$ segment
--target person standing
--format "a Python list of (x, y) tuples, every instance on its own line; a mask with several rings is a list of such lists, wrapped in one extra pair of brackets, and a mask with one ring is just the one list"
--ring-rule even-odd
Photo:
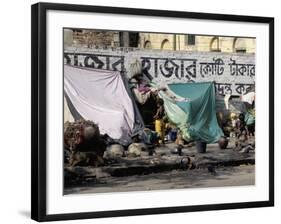
[(159, 99), (161, 98), (157, 99), (157, 109), (156, 113), (153, 118), (154, 118), (155, 122), (155, 130), (158, 134), (160, 138), (159, 144), (160, 143), (164, 144), (165, 128), (165, 127), (164, 123), (163, 118), (165, 114), (164, 106), (164, 102), (163, 99)]

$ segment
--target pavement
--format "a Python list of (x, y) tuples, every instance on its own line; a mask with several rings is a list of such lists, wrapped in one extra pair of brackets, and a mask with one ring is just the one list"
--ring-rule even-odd
[[(253, 168), (255, 163), (255, 153), (253, 149), (248, 152), (239, 151), (235, 149), (234, 139), (229, 142), (227, 149), (220, 149), (217, 143), (213, 144), (208, 144), (207, 147), (206, 153), (198, 153), (196, 147), (196, 146), (189, 144), (182, 149), (182, 155), (174, 154), (174, 150), (177, 146), (173, 143), (168, 143), (156, 148), (153, 156), (149, 156), (147, 152), (142, 152), (141, 156), (133, 158), (125, 157), (117, 158), (111, 163), (104, 166), (96, 167), (65, 167), (65, 189), (72, 189), (78, 186), (84, 185), (89, 183), (93, 183), (96, 185), (104, 181), (109, 182), (114, 180), (114, 178), (124, 179), (129, 179), (133, 176), (139, 176), (151, 175), (159, 173), (163, 174), (165, 173), (181, 171), (192, 173), (201, 172), (206, 172), (212, 174), (216, 173), (216, 171), (226, 167), (235, 167), (247, 165), (252, 165)], [(253, 140), (249, 140), (249, 144), (253, 142)], [(245, 179), (253, 179), (253, 177)]]
[(145, 175), (138, 175), (119, 177), (111, 177), (101, 178), (97, 181), (89, 181), (67, 187), (63, 190), (65, 195), (72, 194), (81, 194), (104, 193), (120, 192), (141, 191), (146, 191), (178, 189), (216, 187), (225, 187), (246, 186), (255, 185), (255, 165), (241, 165), (239, 166), (216, 167), (215, 172), (210, 172), (206, 169), (180, 170), (175, 170), (158, 173), (153, 173)]

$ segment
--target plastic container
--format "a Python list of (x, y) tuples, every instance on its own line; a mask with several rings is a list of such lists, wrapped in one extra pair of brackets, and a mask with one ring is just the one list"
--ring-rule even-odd
[(173, 130), (173, 128), (169, 133), (169, 140), (174, 142), (176, 140), (177, 136), (177, 130)]
[(202, 141), (196, 141), (196, 146), (198, 154), (199, 153), (206, 153), (206, 149), (207, 143)]

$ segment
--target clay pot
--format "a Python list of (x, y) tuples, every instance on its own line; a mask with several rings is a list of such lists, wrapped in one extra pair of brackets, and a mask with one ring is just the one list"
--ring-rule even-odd
[(228, 139), (225, 137), (221, 137), (218, 142), (218, 144), (221, 150), (222, 149), (226, 149), (228, 144)]

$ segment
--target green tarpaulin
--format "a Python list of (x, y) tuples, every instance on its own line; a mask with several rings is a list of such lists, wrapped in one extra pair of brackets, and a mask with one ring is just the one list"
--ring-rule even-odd
[(252, 108), (252, 110), (248, 110), (245, 114), (245, 119), (244, 119), (246, 123), (246, 125), (251, 125), (255, 123), (255, 112)]
[(208, 143), (213, 143), (219, 140), (220, 137), (224, 135), (221, 129), (218, 125), (216, 116), (215, 103), (215, 93), (214, 84), (211, 82), (206, 82), (202, 83), (187, 83), (169, 84), (169, 89), (177, 95), (187, 100), (176, 101), (167, 96), (164, 91), (160, 91), (159, 95), (164, 101), (164, 105), (166, 113), (170, 121), (177, 125), (177, 126), (181, 131), (185, 140), (200, 140), (204, 141)]

